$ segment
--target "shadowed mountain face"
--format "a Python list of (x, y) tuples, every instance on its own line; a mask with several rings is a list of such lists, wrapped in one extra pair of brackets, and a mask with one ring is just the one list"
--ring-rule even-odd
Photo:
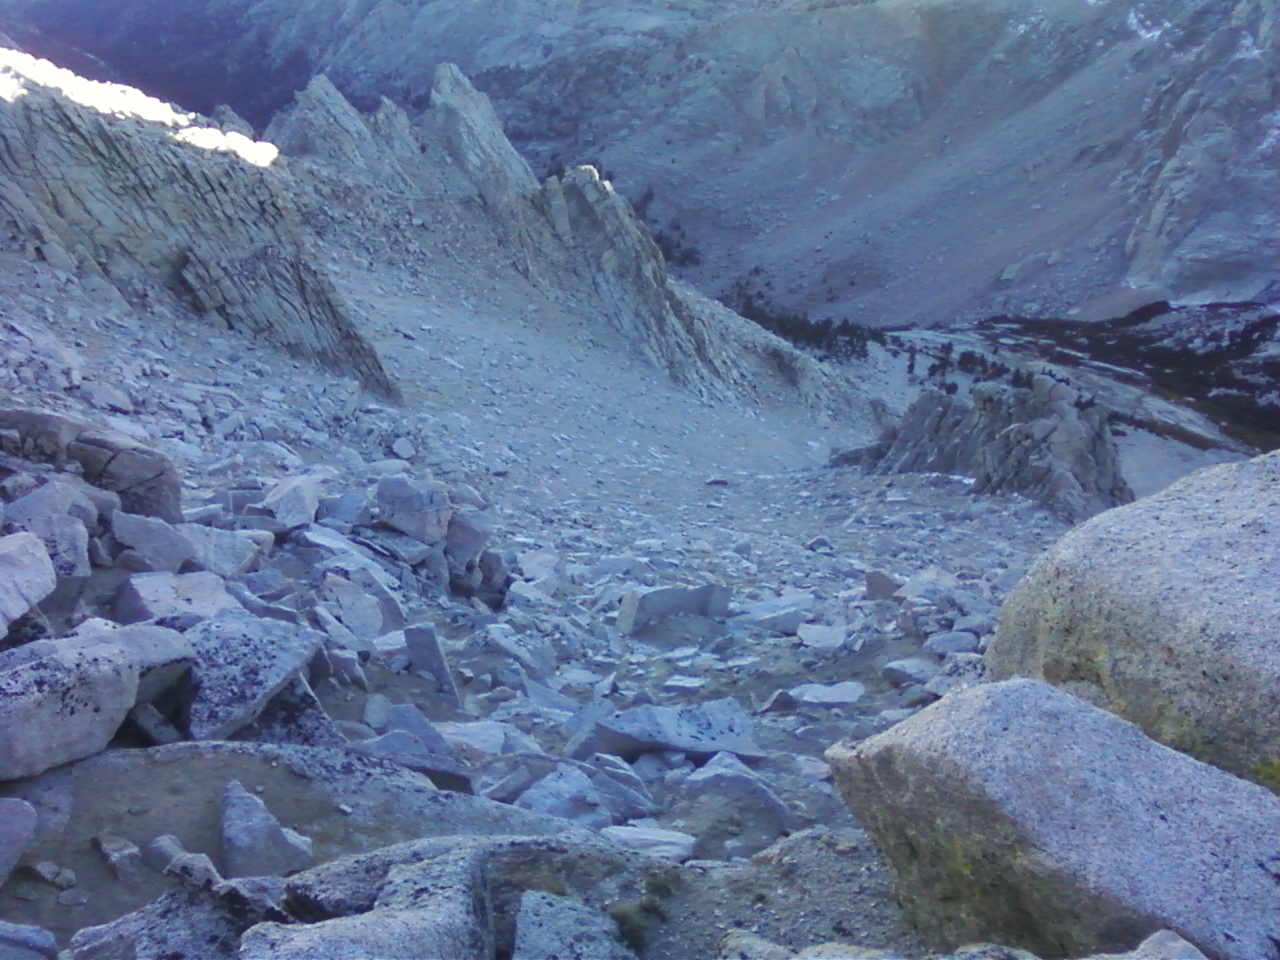
[(572, 162), (595, 161), (640, 209), (670, 261), (709, 294), (737, 293), (815, 318), (850, 319), (873, 325), (938, 326), (996, 314), (1042, 317), (1121, 315), (1145, 302), (1264, 301), (1276, 284), (1277, 240), (1276, 26), (1264, 0), (1148, 0), (1134, 4), (1092, 0), (882, 0), (878, 2), (566, 3), (554, 0), (295, 2), (283, 0), (8, 0), (0, 9), (57, 44), (93, 55), (127, 82), (204, 112), (225, 101), (261, 128), (315, 73), (324, 72), (359, 108), (372, 110), (385, 95), (413, 113), (426, 108), (436, 65), (454, 61), (491, 96), (514, 141), (539, 172)]

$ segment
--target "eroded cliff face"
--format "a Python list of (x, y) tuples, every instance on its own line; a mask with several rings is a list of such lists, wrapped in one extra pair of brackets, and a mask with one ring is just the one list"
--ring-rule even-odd
[(283, 0), (113, 0), (8, 0), (4, 8), (64, 43), (85, 48), (131, 80), (202, 110), (225, 99), (261, 125), (313, 76), (323, 72), (363, 111), (374, 110), (384, 95), (416, 114), (429, 106), (436, 65), (453, 61), (491, 96), (514, 141), (540, 173), (562, 162), (596, 162), (642, 210), (689, 280), (716, 294), (742, 280), (779, 307), (873, 323), (932, 325), (992, 312), (1057, 317), (1074, 311), (1122, 314), (1138, 300), (1204, 301), (1261, 299), (1276, 280), (1276, 178), (1274, 13), (1264, 0), (1102, 0), (982, 0), (881, 0), (877, 2), (579, 3), (519, 0), (488, 4), (482, 17), (464, 0), (290, 3)]
[(358, 332), (344, 301), (311, 252), (286, 187), (287, 175), (277, 168), (278, 149), (235, 132), (227, 133), (132, 89), (87, 81), (23, 53), (0, 50), (0, 218), (6, 243), (95, 284), (106, 297), (146, 298), (148, 285), (162, 285), (225, 326), (265, 338), (329, 366), (348, 371), (384, 393), (396, 393), (375, 352)]

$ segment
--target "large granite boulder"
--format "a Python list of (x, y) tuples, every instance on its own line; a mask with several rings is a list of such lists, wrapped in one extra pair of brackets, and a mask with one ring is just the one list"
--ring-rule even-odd
[(68, 762), (88, 757), (105, 749), (131, 708), (154, 698), (186, 674), (195, 657), (190, 643), (178, 632), (152, 626), (95, 630), (58, 640), (37, 640), (0, 654), (0, 780), (30, 776)]
[(1137, 727), (1043, 682), (1019, 679), (958, 691), (895, 727), (858, 745), (839, 744), (826, 753), (844, 798), (891, 862), (901, 903), (930, 945), (943, 951), (980, 940), (1015, 945), (1049, 958), (1124, 951), (1160, 929), (1173, 929), (1208, 955), (1226, 960), (1251, 960), (1274, 955), (1280, 932), (1280, 801), (1267, 791), (1147, 739)]
[(1022, 676), (1046, 680), (1139, 724), (1149, 736), (1199, 759), (1280, 791), (1280, 529), (1280, 452), (1216, 468), (1191, 475), (1158, 494), (1100, 516), (1072, 532), (1042, 556), (1006, 601), (996, 637), (985, 658), (994, 679)]

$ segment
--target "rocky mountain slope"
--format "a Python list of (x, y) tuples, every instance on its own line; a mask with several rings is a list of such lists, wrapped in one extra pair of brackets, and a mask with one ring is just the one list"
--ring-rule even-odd
[(228, 102), (261, 126), (320, 71), (364, 110), (386, 95), (414, 114), (427, 105), (437, 64), (454, 61), (492, 96), (516, 143), (540, 169), (587, 160), (607, 168), (694, 282), (718, 296), (745, 282), (780, 308), (880, 325), (943, 325), (985, 314), (1118, 316), (1145, 302), (1172, 299), (1195, 303), (1256, 300), (1275, 295), (1277, 251), (1276, 16), (1270, 0), (1105, 0), (878, 0), (868, 3), (575, 3), (511, 0), (478, 17), (470, 0), (361, 3), (220, 0), (213, 2), (7, 0), (6, 10), (58, 43), (91, 53), (119, 77), (203, 111)]
[[(427, 101), (350, 100), (325, 76), (308, 76), (260, 135), (225, 105), (192, 115), (130, 89), (89, 82), (21, 52), (0, 51), (0, 167), (4, 176), (0, 287), (0, 958), (211, 958), (662, 958), (1258, 960), (1279, 944), (1280, 813), (1269, 727), (1279, 669), (1265, 637), (1274, 607), (1276, 454), (1261, 457), (1209, 403), (1268, 375), (1271, 328), (1261, 308), (1238, 308), (1192, 407), (1161, 389), (1160, 375), (1110, 367), (1067, 324), (1054, 351), (1011, 322), (966, 333), (833, 328), (799, 348), (677, 281), (630, 205), (594, 167), (571, 167), (539, 179), (506, 137), (491, 102), (452, 64), (432, 69)], [(1099, 328), (1099, 344), (1177, 341), (1176, 310)], [(380, 5), (346, 7), (352, 29)]]

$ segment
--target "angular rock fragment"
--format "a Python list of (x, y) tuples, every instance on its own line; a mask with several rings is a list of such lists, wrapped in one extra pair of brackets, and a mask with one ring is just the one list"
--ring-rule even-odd
[(925, 684), (940, 673), (941, 667), (937, 661), (921, 657), (912, 657), (888, 662), (881, 670), (881, 675), (888, 681), (896, 686), (902, 686), (912, 684)]
[(99, 851), (119, 880), (126, 883), (135, 883), (141, 878), (143, 869), (143, 860), (141, 852), (137, 846), (125, 838), (104, 834), (93, 837), (94, 846)]
[(623, 825), (605, 827), (600, 831), (603, 836), (620, 847), (677, 862), (683, 862), (693, 856), (697, 838), (688, 834), (660, 828)]
[(385, 726), (388, 731), (402, 731), (412, 734), (421, 741), (428, 750), (443, 757), (454, 758), (455, 753), (443, 736), (417, 707), (405, 704), (392, 706), (386, 711)]
[(305, 475), (283, 479), (264, 497), (263, 504), (288, 530), (314, 523), (320, 500), (320, 491), (318, 482), (314, 477)]
[(6, 505), (4, 511), (5, 521), (18, 526), (23, 526), (38, 517), (56, 514), (64, 514), (78, 519), (87, 527), (97, 526), (99, 518), (99, 510), (85, 492), (70, 483), (55, 479), (45, 483)]
[(706, 584), (699, 587), (664, 587), (635, 589), (623, 597), (618, 616), (617, 628), (624, 635), (630, 634), (657, 620), (667, 617), (687, 615), (715, 618), (727, 616), (731, 593), (730, 588), (717, 584)]
[(4, 883), (27, 849), (33, 838), (37, 824), (37, 815), (35, 809), (28, 803), (20, 799), (8, 798), (0, 798), (0, 884)]
[(313, 854), (312, 840), (281, 824), (260, 798), (248, 792), (239, 781), (232, 780), (227, 784), (223, 796), (222, 819), (222, 844), (225, 873), (228, 878), (283, 876), (302, 870), (311, 865)]
[(572, 821), (586, 827), (597, 829), (608, 826), (613, 822), (609, 809), (591, 779), (575, 766), (560, 764), (556, 769), (523, 792), (515, 802), (518, 807)]
[(63, 514), (50, 514), (31, 518), (20, 526), (26, 531), (35, 534), (44, 543), (58, 579), (87, 578), (92, 571), (89, 536), (84, 524), (78, 518)]
[(0, 537), (0, 635), (7, 631), (11, 623), (24, 615), (35, 605), (52, 593), (56, 585), (56, 574), (47, 549), (39, 538), (33, 534), (24, 532)]
[(813, 603), (813, 598), (810, 593), (784, 595), (772, 600), (761, 601), (750, 605), (744, 612), (732, 618), (729, 622), (730, 629), (755, 628), (782, 635), (794, 635), (806, 618)]
[(977, 653), (980, 649), (979, 639), (977, 635), (971, 632), (960, 630), (954, 630), (932, 634), (923, 645), (924, 652), (939, 656), (945, 656), (952, 653)]
[(909, 918), (937, 950), (983, 940), (1012, 944), (1046, 956), (1077, 956), (1096, 951), (1120, 952), (1162, 927), (1174, 929), (1207, 954), (1230, 960), (1255, 960), (1273, 950), (1280, 928), (1274, 864), (1280, 863), (1280, 800), (1265, 790), (1148, 740), (1137, 727), (1039, 681), (1012, 680), (960, 690), (860, 746), (838, 744), (826, 753), (844, 798), (894, 866), (898, 894)]
[(799, 828), (799, 820), (774, 789), (732, 754), (720, 753), (685, 779), (679, 800), (670, 812), (686, 822), (705, 823), (705, 829), (698, 830), (699, 838), (695, 851), (699, 857), (723, 856), (729, 843), (736, 843), (745, 855), (753, 854), (767, 847), (783, 834)]
[(829, 684), (803, 684), (790, 689), (789, 693), (799, 706), (823, 707), (846, 706), (851, 705), (861, 699), (866, 693), (865, 685), (857, 681), (844, 681), (839, 683)]
[(371, 910), (352, 916), (341, 916), (312, 924), (288, 925), (267, 922), (251, 928), (241, 940), (240, 960), (314, 960), (318, 958), (377, 958), (381, 960), (420, 960), (437, 957), (464, 960), (486, 960), (493, 955), (493, 937), (487, 897), (478, 892), (484, 889), (481, 855), (467, 855), (392, 866), (386, 874)]
[(189, 721), (192, 738), (200, 740), (223, 740), (256, 718), (268, 702), (299, 671), (304, 670), (323, 641), (323, 636), (314, 631), (278, 621), (230, 611), (200, 622), (186, 633), (197, 654), (195, 677), (200, 689), (190, 706)]
[(177, 573), (184, 563), (194, 557), (194, 550), (190, 541), (171, 525), (162, 520), (118, 511), (112, 516), (112, 533), (120, 543), (131, 549), (117, 559), (117, 564), (142, 572), (164, 572)]
[(330, 603), (330, 609), (355, 636), (358, 640), (369, 641), (384, 634), (383, 612), (381, 606), (376, 599), (345, 578), (331, 574), (325, 577), (323, 585), (323, 595)]
[(495, 623), (476, 634), (476, 641), (508, 654), (533, 677), (545, 679), (553, 675), (556, 667), (555, 650), (546, 638), (534, 633), (518, 634), (508, 623)]
[(41, 927), (0, 921), (0, 957), (4, 960), (57, 960), (58, 954), (57, 940), (51, 932)]
[(225, 612), (243, 611), (243, 606), (229, 594), (221, 577), (209, 572), (186, 574), (160, 573), (135, 574), (122, 584), (114, 603), (114, 616), (120, 623), (131, 624), (151, 620), (179, 620), (185, 622), (212, 617)]
[(753, 739), (751, 720), (734, 699), (725, 698), (685, 707), (646, 705), (618, 712), (598, 720), (590, 733), (579, 738), (579, 742), (591, 748), (584, 757), (599, 751), (631, 760), (648, 751), (669, 750), (681, 751), (695, 756), (708, 757), (723, 751), (747, 758), (757, 758), (764, 755)]
[(377, 495), (380, 522), (400, 531), (425, 544), (436, 544), (446, 537), (452, 512), (447, 485), (425, 482), (400, 476), (383, 478), (378, 484)]
[(307, 679), (296, 674), (281, 690), (270, 699), (257, 718), (234, 733), (232, 739), (281, 744), (293, 744), (317, 747), (339, 748), (345, 746), (347, 741), (335, 723), (325, 711)]
[(450, 518), (445, 539), (445, 554), (453, 571), (460, 573), (464, 571), (477, 560), (492, 536), (494, 529), (494, 519), (488, 511), (480, 510), (457, 510)]
[(535, 891), (527, 891), (521, 895), (516, 922), (516, 936), (512, 960), (547, 960), (554, 957), (560, 960), (636, 960), (636, 954), (620, 940), (616, 923), (602, 911), (577, 899)]
[(111, 643), (39, 641), (35, 650), (19, 647), (0, 656), (0, 780), (29, 776), (66, 762), (93, 755), (105, 748), (136, 701), (141, 664), (125, 650)]
[(405, 645), (412, 669), (430, 674), (440, 684), (442, 693), (455, 701), (460, 701), (458, 690), (447, 661), (441, 649), (435, 629), (431, 624), (418, 624), (404, 629)]
[(176, 529), (190, 544), (192, 553), (190, 560), (199, 568), (229, 579), (239, 576), (250, 570), (261, 554), (261, 549), (254, 540), (240, 532), (224, 530), (199, 524), (188, 523), (179, 525)]
[(348, 745), (347, 750), (372, 758), (392, 762), (425, 775), (440, 788), (467, 793), (472, 792), (470, 771), (452, 756), (453, 752), (440, 737), (448, 752), (442, 752), (430, 749), (419, 736), (404, 730), (392, 730), (385, 734)]

